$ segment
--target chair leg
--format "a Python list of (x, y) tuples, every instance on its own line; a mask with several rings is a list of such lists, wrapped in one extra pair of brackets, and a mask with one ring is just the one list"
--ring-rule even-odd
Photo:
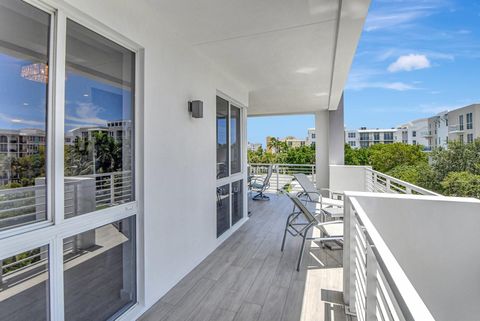
[(289, 226), (291, 217), (295, 214), (293, 213), (288, 216), (284, 232), (284, 234), (282, 242), (281, 251), (283, 252), (286, 239), (287, 231), (287, 230)]
[(307, 236), (307, 231), (308, 231), (307, 229), (304, 233), (302, 241), (302, 243), (298, 260), (297, 267), (297, 271), (300, 271), (300, 266), (303, 258), (303, 254), (305, 246), (305, 244)]
[(260, 192), (251, 199), (253, 200), (265, 200), (265, 201), (270, 199), (270, 197), (263, 194), (265, 193), (262, 192)]

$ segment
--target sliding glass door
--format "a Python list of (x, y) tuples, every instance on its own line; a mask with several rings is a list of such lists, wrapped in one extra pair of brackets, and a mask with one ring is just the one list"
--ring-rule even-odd
[(137, 138), (135, 125), (136, 103), (136, 48), (132, 45), (116, 42), (115, 36), (76, 22), (76, 17), (66, 12), (38, 4), (34, 6), (19, 0), (0, 0), (0, 119), (0, 320), (104, 320), (118, 316), (137, 302), (137, 189), (139, 177), (136, 173), (135, 142)]
[(243, 136), (245, 132), (244, 127), (245, 122), (243, 108), (239, 107), (226, 97), (220, 96), (216, 96), (216, 120), (217, 166), (216, 164), (217, 186), (216, 190), (217, 198), (217, 238), (242, 219), (245, 215), (244, 210), (245, 174)]

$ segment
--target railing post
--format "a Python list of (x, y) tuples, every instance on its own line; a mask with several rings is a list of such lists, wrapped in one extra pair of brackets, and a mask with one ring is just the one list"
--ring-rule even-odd
[(391, 192), (391, 182), (389, 178), (386, 178), (386, 185), (387, 191)]
[(2, 288), (3, 282), (3, 260), (0, 260), (0, 289)]
[(114, 181), (114, 174), (112, 173), (109, 175), (110, 179), (110, 204), (112, 207), (115, 203), (115, 193), (114, 188), (115, 190)]
[(377, 179), (377, 175), (374, 171), (373, 176), (373, 192), (376, 192), (377, 190), (377, 183), (378, 183), (377, 181), (378, 177)]
[(378, 263), (375, 257), (374, 253), (372, 249), (372, 245), (367, 245), (366, 254), (366, 272), (367, 276), (366, 281), (366, 298), (365, 320), (376, 320), (377, 282), (377, 275)]
[(280, 189), (279, 186), (279, 164), (276, 164), (274, 168), (276, 167), (276, 174), (277, 186), (276, 190), (278, 191)]

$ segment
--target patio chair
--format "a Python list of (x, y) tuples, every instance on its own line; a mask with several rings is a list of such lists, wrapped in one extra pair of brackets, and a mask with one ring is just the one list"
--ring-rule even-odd
[(344, 213), (343, 206), (343, 201), (325, 197), (318, 191), (313, 183), (304, 173), (298, 173), (293, 175), (295, 179), (299, 184), (302, 187), (303, 191), (298, 194), (299, 197), (304, 196), (304, 202), (314, 203), (319, 205), (320, 212), (324, 214), (333, 218), (342, 218)]
[[(297, 271), (299, 271), (303, 256), (306, 239), (323, 243), (331, 241), (343, 246), (343, 221), (339, 221), (319, 222), (316, 216), (307, 209), (307, 208), (298, 197), (287, 193), (283, 193), (290, 198), (294, 205), (294, 209), (298, 209), (298, 211), (294, 211), (288, 216), (283, 237), (281, 251), (283, 252), (286, 240), (287, 232), (294, 237), (299, 236), (303, 237), (297, 264)], [(320, 237), (312, 237), (308, 236), (309, 231), (314, 227), (320, 229)], [(301, 220), (302, 217), (305, 220)]]
[(270, 187), (270, 179), (272, 175), (273, 171), (273, 165), (269, 165), (267, 171), (267, 173), (265, 177), (254, 177), (251, 179), (250, 186), (250, 190), (255, 193), (258, 193), (251, 199), (256, 200), (270, 200), (269, 196), (265, 195), (264, 194), (266, 190)]

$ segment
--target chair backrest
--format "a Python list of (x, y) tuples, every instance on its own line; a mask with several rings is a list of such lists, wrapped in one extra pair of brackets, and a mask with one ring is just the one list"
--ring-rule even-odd
[(267, 170), (267, 174), (264, 181), (264, 186), (267, 185), (269, 185), (269, 181), (273, 173), (273, 165), (269, 165)]
[(304, 191), (312, 201), (319, 201), (320, 196), (318, 191), (315, 187), (314, 185), (306, 175), (302, 173), (297, 173), (293, 175)]
[(301, 201), (298, 197), (289, 193), (285, 193), (290, 199), (294, 204), (300, 211), (308, 222), (309, 223), (318, 223), (318, 221), (316, 218)]

